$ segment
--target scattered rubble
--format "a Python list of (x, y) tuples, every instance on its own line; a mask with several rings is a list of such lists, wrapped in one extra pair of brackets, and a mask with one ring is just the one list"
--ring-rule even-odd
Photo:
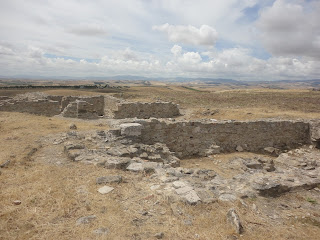
[[(120, 169), (137, 173), (142, 172), (150, 174), (150, 188), (157, 193), (165, 195), (174, 201), (179, 200), (189, 204), (208, 203), (216, 201), (233, 201), (258, 195), (266, 197), (276, 197), (290, 191), (298, 191), (302, 189), (311, 189), (320, 184), (320, 170), (319, 166), (320, 156), (319, 150), (308, 147), (287, 151), (277, 157), (260, 155), (250, 158), (233, 158), (226, 167), (237, 169), (237, 173), (231, 178), (226, 178), (209, 169), (194, 169), (181, 167), (177, 152), (172, 151), (165, 143), (153, 142), (147, 144), (144, 138), (145, 125), (141, 122), (120, 125), (118, 130), (81, 133), (75, 132), (66, 135), (64, 146), (65, 152), (71, 160), (94, 164), (111, 169)], [(112, 180), (100, 178), (101, 183), (108, 183)], [(243, 144), (246, 149), (250, 149), (248, 144)], [(115, 183), (121, 180), (115, 178)]]

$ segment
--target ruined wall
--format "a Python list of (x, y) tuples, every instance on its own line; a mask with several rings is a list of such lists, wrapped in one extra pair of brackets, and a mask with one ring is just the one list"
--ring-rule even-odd
[(25, 101), (12, 101), (14, 100), (2, 102), (0, 104), (0, 111), (10, 111), (15, 112), (28, 113), (40, 115), (51, 116), (58, 115), (61, 111), (61, 107), (60, 102), (56, 101), (46, 100), (48, 99), (41, 99), (43, 100)]
[(80, 97), (72, 96), (64, 96), (61, 101), (61, 107), (63, 111), (71, 102), (75, 102), (76, 100), (80, 99)]
[[(99, 118), (99, 117), (104, 115), (104, 100), (103, 96), (100, 96), (96, 97), (83, 97), (79, 98), (71, 97), (67, 97), (67, 99), (63, 99), (62, 102), (62, 106), (64, 106), (66, 102), (70, 102), (69, 103), (66, 107), (65, 106), (62, 112), (62, 116), (67, 117), (77, 118), (88, 119), (94, 119)], [(75, 99), (77, 99), (75, 101), (71, 101)]]
[(168, 146), (170, 150), (176, 152), (177, 156), (182, 157), (197, 155), (203, 156), (214, 153), (225, 152), (235, 152), (237, 148), (244, 151), (257, 152), (264, 152), (266, 147), (272, 147), (280, 149), (290, 149), (295, 148), (302, 144), (310, 143), (310, 138), (309, 123), (297, 121), (271, 121), (229, 122), (217, 122), (213, 123), (205, 122), (173, 122), (153, 120), (147, 121), (136, 121), (143, 125), (143, 129), (141, 134), (141, 138), (143, 143), (153, 144), (157, 142), (164, 143)]
[[(18, 95), (14, 98), (4, 97), (0, 98), (0, 111), (9, 111), (27, 113), (35, 114), (39, 115), (52, 116), (58, 115), (63, 111), (63, 116), (70, 117), (76, 117), (89, 119), (92, 118), (97, 118), (104, 115), (104, 96), (81, 97), (71, 96), (66, 97), (60, 96), (53, 96), (38, 92), (34, 93), (30, 93)], [(68, 108), (67, 108), (73, 101), (75, 103)]]
[(105, 103), (104, 96), (97, 96), (85, 97), (67, 96), (69, 97), (64, 97), (62, 98), (61, 107), (63, 111), (69, 104), (73, 102), (77, 102), (77, 110), (78, 112), (77, 117), (82, 118), (96, 118), (100, 116), (103, 116), (104, 114)]
[(314, 120), (310, 122), (310, 136), (311, 140), (316, 147), (319, 148), (320, 148), (320, 120), (316, 121)]
[(119, 119), (128, 118), (132, 118), (147, 119), (151, 117), (158, 118), (169, 118), (179, 116), (180, 114), (179, 110), (178, 105), (175, 104), (170, 102), (163, 102), (143, 103), (138, 102), (134, 103), (122, 103), (118, 105), (118, 109), (112, 114), (114, 114), (114, 118)]

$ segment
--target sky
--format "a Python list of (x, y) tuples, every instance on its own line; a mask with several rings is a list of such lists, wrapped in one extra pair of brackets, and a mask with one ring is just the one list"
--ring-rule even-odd
[(240, 80), (273, 80), (318, 79), (320, 74), (320, 0), (169, 0), (16, 0), (0, 1), (0, 76), (87, 77), (100, 77), (122, 75), (130, 75), (150, 77), (229, 78)]

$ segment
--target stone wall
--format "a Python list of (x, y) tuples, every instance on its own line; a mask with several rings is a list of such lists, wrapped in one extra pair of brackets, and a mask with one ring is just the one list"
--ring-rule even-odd
[(238, 122), (234, 121), (224, 122), (176, 122), (154, 120), (136, 121), (144, 126), (141, 135), (141, 139), (143, 143), (153, 144), (157, 142), (164, 143), (168, 146), (170, 150), (176, 152), (178, 157), (203, 156), (216, 153), (243, 151), (262, 153), (266, 152), (265, 148), (274, 148), (282, 150), (295, 148), (302, 144), (306, 144), (311, 143), (310, 138), (310, 132), (309, 123), (300, 121), (260, 121)]
[(318, 121), (313, 120), (313, 121), (310, 122), (310, 136), (311, 140), (314, 144), (316, 147), (320, 149), (320, 120)]
[[(62, 100), (62, 116), (67, 117), (72, 117), (86, 119), (93, 119), (101, 117), (99, 116), (104, 116), (105, 105), (104, 98), (103, 96), (95, 96), (91, 97), (64, 97)], [(65, 104), (68, 103), (67, 105)]]
[(118, 105), (118, 109), (113, 113), (114, 115), (113, 117), (117, 119), (132, 118), (147, 119), (152, 117), (157, 118), (170, 118), (175, 117), (180, 115), (178, 105), (170, 102), (162, 102), (144, 103), (136, 102), (134, 103), (122, 103)]
[(1, 102), (0, 105), (0, 111), (8, 111), (26, 113), (36, 114), (39, 115), (52, 116), (60, 114), (61, 110), (61, 106), (59, 101), (55, 101), (44, 99), (40, 99), (42, 100), (26, 101), (11, 101)]
[[(39, 115), (52, 116), (58, 115), (62, 112), (64, 113), (63, 115), (67, 117), (92, 118), (97, 118), (104, 115), (104, 97), (102, 96), (81, 97), (73, 96), (64, 97), (62, 96), (53, 96), (42, 93), (34, 92), (36, 93), (30, 93), (18, 95), (14, 98), (4, 97), (0, 98), (0, 111), (9, 111), (27, 113), (35, 114)], [(72, 104), (69, 108), (66, 107)]]

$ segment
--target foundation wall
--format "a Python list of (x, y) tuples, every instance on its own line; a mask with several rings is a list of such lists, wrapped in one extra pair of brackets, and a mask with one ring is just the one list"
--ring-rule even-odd
[(63, 110), (62, 112), (62, 116), (67, 117), (73, 117), (85, 119), (94, 119), (104, 115), (105, 113), (105, 101), (103, 96), (99, 96), (95, 97), (65, 97), (62, 99), (62, 103), (61, 105)]
[[(82, 97), (68, 96), (70, 97), (56, 96), (45, 95), (37, 96), (37, 95), (29, 97), (23, 98), (23, 94), (20, 98), (12, 98), (4, 97), (0, 98), (0, 111), (9, 111), (27, 113), (35, 114), (39, 115), (52, 116), (58, 115), (62, 112), (64, 116), (69, 117), (75, 117), (91, 119), (93, 118), (97, 118), (104, 115), (105, 106), (104, 97), (102, 96)], [(76, 105), (76, 113), (74, 105), (67, 109), (65, 109), (73, 102), (77, 102)], [(42, 99), (33, 99), (38, 97)]]
[(303, 144), (311, 143), (310, 136), (310, 130), (309, 123), (296, 121), (261, 121), (239, 122), (218, 122), (214, 123), (192, 122), (171, 122), (153, 120), (149, 121), (136, 121), (143, 125), (143, 129), (141, 135), (142, 142), (148, 144), (153, 144), (157, 142), (164, 143), (168, 146), (170, 150), (176, 152), (177, 156), (181, 157), (198, 156), (203, 156), (214, 153), (234, 152), (240, 149), (251, 152), (263, 153), (265, 147), (273, 147), (282, 150), (295, 148)]
[(39, 115), (52, 116), (60, 114), (61, 110), (60, 102), (56, 101), (46, 100), (37, 100), (33, 101), (13, 101), (0, 103), (0, 111), (8, 111), (26, 113), (36, 114)]

